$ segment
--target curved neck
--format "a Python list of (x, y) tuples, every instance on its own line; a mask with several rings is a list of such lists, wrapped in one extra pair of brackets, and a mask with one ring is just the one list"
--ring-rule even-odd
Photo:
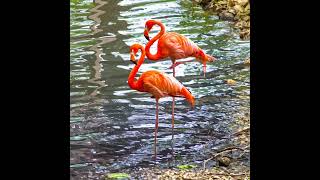
[(159, 50), (160, 49), (157, 49), (157, 53), (155, 54), (151, 54), (150, 49), (150, 48), (156, 40), (158, 40), (165, 32), (165, 26), (160, 22), (156, 21), (155, 24), (159, 25), (161, 29), (159, 33), (147, 43), (146, 47), (145, 51), (146, 49), (146, 57), (147, 55), (148, 59), (153, 60), (159, 60), (161, 57)]
[(135, 81), (135, 77), (140, 67), (144, 61), (145, 57), (145, 50), (141, 44), (139, 48), (141, 51), (141, 55), (137, 63), (131, 71), (128, 78), (128, 83), (130, 87), (130, 88), (134, 89), (138, 89), (138, 85), (136, 79)]

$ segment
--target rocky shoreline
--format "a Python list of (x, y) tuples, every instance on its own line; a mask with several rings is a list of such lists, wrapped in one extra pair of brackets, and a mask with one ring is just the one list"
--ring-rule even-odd
[(234, 27), (240, 31), (239, 34), (241, 39), (245, 40), (250, 39), (250, 5), (249, 0), (191, 0), (195, 3), (200, 5), (204, 10), (212, 12), (218, 15), (220, 19), (226, 20), (229, 21), (234, 22)]

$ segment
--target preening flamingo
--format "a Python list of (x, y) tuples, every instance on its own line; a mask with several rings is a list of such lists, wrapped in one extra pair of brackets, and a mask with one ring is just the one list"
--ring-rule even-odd
[[(190, 103), (192, 107), (194, 107), (195, 101), (194, 97), (189, 90), (180, 83), (177, 79), (172, 76), (162, 72), (154, 70), (150, 70), (145, 72), (135, 81), (135, 77), (140, 67), (144, 61), (146, 52), (143, 46), (139, 44), (133, 44), (130, 48), (130, 61), (136, 64), (136, 65), (129, 74), (128, 81), (130, 88), (141, 92), (147, 92), (153, 95), (151, 97), (156, 99), (156, 113), (155, 132), (155, 136), (154, 140), (155, 144), (155, 155), (156, 153), (157, 132), (158, 128), (158, 107), (159, 99), (163, 97), (169, 96), (176, 97), (183, 97)], [(135, 57), (140, 48), (141, 52), (141, 55), (137, 63)], [(172, 120), (172, 130), (174, 127), (174, 123)]]
[[(145, 24), (144, 34), (145, 38), (149, 41), (146, 46), (146, 54), (149, 59), (155, 61), (169, 57), (172, 62), (172, 66), (169, 68), (173, 68), (173, 75), (175, 78), (175, 67), (180, 64), (185, 63), (191, 61), (176, 62), (176, 60), (189, 57), (194, 57), (203, 64), (203, 71), (205, 77), (206, 69), (206, 62), (212, 62), (216, 59), (214, 57), (207, 54), (192, 41), (186, 37), (182, 35), (175, 32), (165, 32), (165, 27), (160, 21), (156, 20), (148, 20)], [(158, 25), (161, 29), (159, 33), (155, 37), (150, 40), (149, 36), (149, 32), (154, 25)], [(157, 39), (158, 41), (157, 54), (150, 54), (150, 48)]]

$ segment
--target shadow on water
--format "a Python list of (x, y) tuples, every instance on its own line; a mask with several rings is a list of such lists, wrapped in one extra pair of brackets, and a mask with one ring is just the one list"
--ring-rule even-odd
[[(236, 127), (232, 126), (235, 115), (242, 111), (248, 111), (250, 90), (249, 82), (250, 70), (241, 63), (250, 53), (250, 46), (248, 41), (241, 41), (228, 23), (220, 20), (215, 16), (206, 14), (201, 8), (193, 5), (190, 1), (156, 0), (99, 0), (95, 1), (83, 0), (71, 0), (70, 63), (70, 113), (70, 147), (71, 179), (100, 179), (105, 173), (150, 166), (173, 167), (178, 164), (191, 162), (200, 163), (206, 159), (212, 148), (230, 143), (230, 139), (226, 138), (228, 134), (234, 132)], [(196, 106), (192, 111), (183, 99), (176, 98), (174, 141), (171, 141), (171, 98), (160, 99), (159, 108), (159, 122), (157, 150), (158, 157), (157, 161), (153, 161), (155, 109), (155, 101), (146, 94), (137, 92), (130, 89), (127, 84), (127, 77), (133, 66), (129, 61), (129, 46), (136, 42), (144, 44), (148, 43), (143, 36), (144, 22), (151, 18), (160, 20), (166, 25), (167, 31), (175, 31), (186, 36), (195, 42), (208, 53), (219, 57), (219, 61), (208, 65), (205, 79), (202, 75), (202, 67), (196, 62), (178, 66), (176, 72), (177, 79), (183, 83), (194, 95), (197, 99)], [(155, 62), (146, 60), (138, 74), (151, 69), (156, 69), (172, 74), (169, 68), (170, 60)], [(233, 79), (238, 82), (232, 86), (225, 83), (225, 79)], [(150, 34), (152, 38), (159, 29), (155, 28)], [(154, 45), (152, 51), (156, 50)]]

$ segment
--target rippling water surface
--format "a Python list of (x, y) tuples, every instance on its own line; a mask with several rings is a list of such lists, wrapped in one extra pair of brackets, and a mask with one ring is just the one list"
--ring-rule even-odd
[[(249, 57), (250, 41), (242, 41), (228, 22), (219, 20), (217, 16), (207, 14), (199, 7), (186, 0), (175, 1), (171, 0), (99, 0), (95, 1), (85, 0), (71, 0), (70, 65), (70, 102), (70, 147), (71, 179), (99, 179), (108, 172), (116, 172), (126, 169), (155, 166), (170, 167), (178, 164), (192, 162), (199, 163), (206, 159), (210, 148), (229, 143), (229, 139), (225, 138), (237, 128), (234, 124), (235, 116), (249, 108), (250, 82), (250, 69), (242, 64), (245, 58)], [(136, 42), (146, 45), (147, 41), (143, 36), (144, 24), (146, 19), (161, 19), (166, 26), (166, 31), (174, 31), (184, 35), (192, 40), (208, 53), (218, 57), (218, 61), (208, 64), (206, 78), (203, 78), (202, 67), (199, 63), (194, 62), (178, 66), (176, 70), (177, 79), (183, 83), (193, 94), (198, 101), (193, 111), (183, 99), (176, 98), (175, 123), (175, 136), (174, 143), (171, 142), (171, 97), (160, 100), (158, 144), (158, 159), (155, 163), (152, 159), (155, 115), (155, 100), (150, 98), (150, 95), (131, 90), (127, 84), (127, 77), (133, 65), (129, 60), (129, 46)], [(140, 69), (139, 74), (150, 69), (156, 69), (169, 73), (173, 72), (167, 68), (172, 64), (168, 59), (164, 61), (152, 62), (147, 59)], [(238, 82), (232, 86), (225, 83), (225, 79), (233, 79)], [(159, 28), (154, 28), (151, 33), (151, 38), (158, 32)], [(151, 51), (156, 51), (154, 46)]]

